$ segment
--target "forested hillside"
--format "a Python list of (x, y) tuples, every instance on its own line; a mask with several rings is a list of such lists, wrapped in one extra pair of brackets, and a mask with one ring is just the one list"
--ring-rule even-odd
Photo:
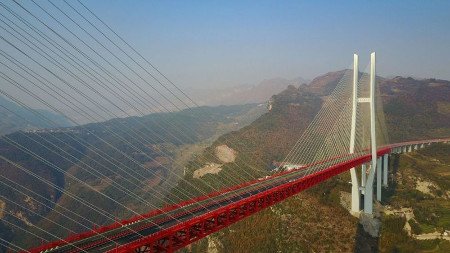
[[(154, 208), (164, 201), (175, 202), (251, 179), (269, 175), (276, 166), (287, 154), (320, 109), (324, 101), (343, 76), (345, 71), (337, 71), (315, 78), (309, 85), (289, 86), (282, 92), (272, 97), (272, 109), (267, 113), (264, 105), (245, 105), (210, 107), (202, 107), (170, 114), (153, 114), (143, 117), (133, 117), (75, 127), (14, 133), (4, 136), (0, 141), (1, 154), (4, 158), (0, 164), (0, 173), (4, 180), (11, 179), (23, 193), (13, 190), (10, 186), (0, 185), (2, 196), (15, 200), (15, 204), (5, 199), (0, 202), (0, 216), (6, 222), (0, 222), (0, 237), (26, 247), (36, 243), (32, 236), (20, 232), (11, 223), (44, 237), (45, 233), (33, 227), (33, 224), (60, 236), (66, 236), (67, 232), (54, 224), (62, 223), (76, 232), (94, 226), (86, 220), (78, 218), (72, 221), (61, 215), (66, 210), (72, 210), (80, 217), (88, 217), (100, 224), (112, 223), (101, 214), (79, 206), (71, 194), (89, 202), (118, 218), (131, 217), (134, 211), (141, 213)], [(344, 173), (281, 203), (265, 210), (204, 239), (183, 250), (197, 252), (294, 252), (323, 251), (344, 252), (377, 247), (378, 241), (373, 239), (367, 247), (367, 236), (358, 225), (358, 220), (343, 207), (350, 190), (348, 173)], [(381, 100), (383, 104), (390, 142), (450, 136), (450, 82), (436, 79), (417, 80), (410, 78), (397, 77), (393, 79), (380, 79)], [(122, 207), (98, 194), (105, 193), (122, 203)], [(41, 177), (61, 190), (36, 180), (35, 176)], [(124, 189), (142, 199), (138, 201), (124, 193)], [(32, 199), (41, 199), (39, 204)], [(34, 172), (34, 177), (26, 169)], [(179, 181), (182, 176), (186, 181)], [(46, 161), (38, 158), (45, 157)]]
[[(261, 212), (208, 237), (182, 251), (205, 252), (326, 252), (343, 252), (373, 250), (377, 249), (377, 240), (366, 240), (368, 236), (358, 224), (358, 220), (349, 214), (342, 204), (350, 192), (349, 177), (348, 173), (344, 173), (275, 206)], [(199, 179), (188, 174), (187, 179), (207, 190), (206, 182), (218, 187), (222, 172), (223, 178), (247, 178), (248, 174), (260, 176), (268, 174), (273, 162), (282, 160), (317, 112), (325, 95), (329, 95), (343, 75), (344, 70), (327, 74), (314, 79), (309, 86), (292, 87), (273, 97), (274, 105), (272, 111), (262, 116), (249, 126), (220, 138), (208, 150), (209, 154), (200, 158), (203, 163), (212, 162), (205, 157), (213, 157), (215, 148), (224, 144), (235, 150), (237, 155), (235, 164), (224, 164), (218, 175), (209, 174)], [(387, 126), (391, 142), (443, 137), (450, 136), (450, 115), (447, 109), (450, 105), (450, 82), (436, 79), (417, 80), (410, 78), (397, 77), (393, 79), (380, 79), (381, 100), (383, 103)], [(191, 167), (192, 174), (199, 167)]]
[[(118, 119), (76, 127), (50, 129), (44, 129), (37, 131), (20, 131), (4, 136), (0, 139), (0, 184), (0, 234), (2, 238), (24, 247), (28, 247), (40, 243), (36, 237), (22, 231), (15, 226), (27, 229), (32, 233), (53, 240), (50, 236), (36, 227), (43, 228), (53, 234), (64, 237), (68, 235), (66, 230), (56, 224), (62, 224), (74, 231), (80, 232), (92, 227), (91, 220), (98, 224), (112, 223), (101, 214), (81, 205), (72, 196), (84, 200), (118, 218), (130, 217), (135, 212), (143, 213), (153, 209), (161, 203), (162, 199), (155, 198), (156, 191), (164, 193), (176, 184), (183, 172), (183, 164), (190, 159), (194, 151), (198, 152), (208, 145), (218, 136), (229, 131), (236, 130), (252, 121), (266, 111), (265, 106), (245, 105), (210, 107), (201, 107), (173, 113), (151, 114), (147, 116)], [(123, 205), (118, 205), (113, 200), (100, 196), (104, 192)], [(129, 196), (141, 196), (136, 199)], [(68, 214), (72, 219), (63, 216)]]
[(386, 79), (381, 82), (380, 86), (384, 109), (391, 141), (393, 142), (450, 136), (450, 82), (445, 80), (430, 79), (418, 80), (411, 78), (396, 77), (392, 79)]
[(379, 252), (450, 252), (450, 234), (445, 231), (450, 231), (450, 144), (437, 144), (411, 153), (396, 155), (391, 158), (393, 173), (390, 186), (384, 194), (383, 204), (387, 206), (382, 219), (382, 227), (379, 245)]

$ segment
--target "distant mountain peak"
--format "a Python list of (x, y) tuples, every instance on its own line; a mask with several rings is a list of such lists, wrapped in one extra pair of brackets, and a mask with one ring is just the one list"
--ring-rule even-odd
[(200, 102), (203, 105), (231, 105), (238, 104), (259, 103), (268, 101), (273, 95), (281, 92), (291, 85), (298, 87), (302, 84), (307, 83), (308, 81), (300, 77), (290, 80), (285, 78), (277, 77), (276, 78), (266, 79), (255, 85), (246, 85), (236, 86), (229, 88), (221, 89), (220, 91), (213, 89), (194, 89), (192, 93), (195, 100)]
[(26, 130), (47, 128), (58, 127), (64, 127), (71, 126), (71, 122), (70, 122), (63, 116), (46, 110), (40, 109), (35, 109), (34, 111), (42, 115), (57, 125), (57, 127), (38, 116), (33, 112), (26, 109), (0, 95), (0, 135), (11, 133), (20, 130)]
[(329, 95), (336, 86), (339, 81), (344, 75), (346, 71), (349, 71), (346, 69), (342, 70), (341, 70), (333, 72), (329, 72), (325, 74), (319, 76), (315, 78), (309, 83), (308, 87), (308, 91), (315, 93), (319, 95)]

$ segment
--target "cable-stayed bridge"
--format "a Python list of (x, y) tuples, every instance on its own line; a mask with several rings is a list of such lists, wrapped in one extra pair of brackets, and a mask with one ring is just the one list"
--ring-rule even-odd
[[(35, 150), (7, 135), (2, 136), (2, 140), (47, 167), (64, 175), (67, 181), (85, 187), (100, 200), (126, 210), (131, 218), (119, 219), (81, 193), (68, 190), (21, 163), (14, 161), (14, 156), (0, 153), (1, 161), (77, 204), (77, 208), (105, 218), (108, 222), (98, 223), (93, 219), (37, 193), (29, 186), (18, 185), (9, 175), (1, 175), (1, 182), (9, 191), (28, 197), (54, 211), (69, 224), (77, 224), (84, 233), (64, 223), (40, 215), (35, 210), (27, 209), (43, 220), (65, 231), (68, 237), (55, 234), (44, 226), (26, 230), (11, 222), (11, 226), (32, 237), (42, 239), (42, 246), (27, 249), (1, 239), (0, 244), (12, 251), (55, 252), (172, 252), (276, 203), (341, 173), (350, 171), (352, 183), (352, 213), (373, 214), (373, 197), (381, 200), (381, 187), (388, 187), (389, 154), (411, 152), (432, 143), (449, 142), (448, 138), (412, 141), (400, 143), (390, 143), (377, 84), (375, 52), (371, 56), (371, 62), (369, 71), (359, 72), (358, 56), (354, 54), (353, 67), (346, 71), (332, 92), (324, 97), (319, 111), (280, 165), (277, 172), (262, 176), (242, 168), (241, 174), (222, 175), (223, 184), (219, 187), (203, 182), (209, 190), (201, 188), (163, 164), (168, 174), (177, 179), (177, 183), (168, 182), (166, 187), (153, 192), (151, 196), (156, 202), (151, 202), (144, 194), (135, 192), (131, 186), (138, 188), (149, 178), (155, 177), (155, 172), (148, 172), (136, 154), (153, 163), (162, 163), (145, 149), (152, 143), (178, 142), (182, 144), (195, 142), (195, 131), (191, 126), (167, 117), (154, 120), (155, 129), (134, 118), (151, 113), (168, 113), (198, 107), (197, 103), (176, 85), (81, 2), (56, 1), (40, 2), (36, 1), (24, 2), (14, 0), (0, 3), (1, 81), (0, 93), (54, 129), (55, 135), (19, 134), (34, 144)], [(140, 212), (124, 204), (123, 199), (88, 182), (86, 178), (62, 169), (65, 162), (96, 178), (107, 179), (111, 189), (147, 207), (147, 212)], [(108, 151), (98, 148), (76, 134), (59, 128), (54, 119), (36, 109), (36, 105), (63, 116), (79, 131), (106, 147)], [(137, 128), (117, 119), (118, 129), (107, 126), (99, 130), (84, 126), (85, 122), (100, 122), (130, 116)], [(28, 209), (23, 204), (6, 196), (1, 197), (5, 203)], [(81, 159), (81, 149), (88, 150), (96, 159)], [(176, 188), (182, 183), (197, 194)], [(175, 168), (183, 166), (173, 158), (168, 158)], [(38, 150), (46, 150), (54, 159), (43, 155)], [(21, 117), (16, 111), (9, 112)]]
[[(372, 53), (371, 71), (369, 78), (358, 72), (358, 57), (355, 55), (352, 79), (344, 76), (305, 132), (287, 156), (283, 163), (288, 169), (263, 178), (256, 179), (169, 206), (165, 208), (102, 227), (33, 249), (32, 252), (68, 252), (91, 251), (128, 252), (172, 252), (244, 218), (341, 173), (350, 171), (352, 175), (352, 212), (363, 212), (370, 215), (373, 211), (373, 195), (380, 201), (382, 185), (388, 188), (389, 155), (393, 153), (408, 153), (430, 144), (443, 142), (447, 143), (450, 139), (436, 139), (377, 145), (375, 140), (387, 141), (382, 137), (377, 138), (377, 128), (385, 127), (383, 121), (377, 113), (375, 103), (375, 57)], [(363, 92), (357, 90), (369, 80), (369, 97), (359, 97)], [(368, 112), (369, 126), (365, 125), (362, 108), (365, 103), (369, 104)], [(362, 170), (358, 173), (355, 168), (360, 166)], [(368, 134), (363, 133), (365, 128), (369, 129)], [(366, 149), (365, 142), (370, 145)], [(351, 90), (350, 95), (345, 89)], [(374, 186), (377, 191), (373, 192)]]
[[(287, 198), (341, 173), (345, 172), (359, 165), (363, 165), (371, 162), (371, 154), (363, 155), (359, 154), (334, 158), (311, 165), (301, 169), (295, 169), (287, 173), (279, 173), (263, 180), (258, 180), (242, 184), (235, 187), (184, 202), (177, 205), (168, 207), (162, 210), (129, 219), (82, 234), (73, 236), (61, 241), (51, 243), (31, 250), (31, 252), (77, 252), (82, 251), (105, 252), (172, 252), (230, 225), (265, 208), (280, 202)], [(390, 152), (410, 152), (431, 143), (448, 142), (448, 138), (432, 140), (402, 143), (395, 144), (378, 150), (376, 154), (378, 160), (387, 161)], [(303, 169), (312, 169), (321, 168), (317, 173), (309, 174)], [(382, 165), (376, 170), (380, 176)], [(387, 176), (387, 169), (383, 168), (383, 173)], [(388, 183), (386, 178), (383, 184)], [(386, 161), (383, 166), (388, 166)]]

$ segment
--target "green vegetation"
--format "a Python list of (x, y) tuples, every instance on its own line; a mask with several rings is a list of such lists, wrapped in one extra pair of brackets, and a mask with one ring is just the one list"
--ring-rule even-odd
[[(214, 240), (220, 240), (222, 246), (217, 247), (217, 252), (276, 252), (273, 250), (284, 252), (322, 252), (335, 251), (348, 252), (354, 250), (357, 221), (345, 211), (340, 204), (340, 191), (349, 192), (349, 174), (345, 173), (302, 193), (298, 196), (276, 205), (277, 212), (265, 210), (213, 235)], [(274, 106), (272, 112), (264, 115), (249, 126), (226, 136), (230, 142), (221, 137), (208, 151), (211, 158), (215, 146), (225, 143), (243, 155), (238, 157), (238, 167), (233, 167), (218, 174), (193, 180), (191, 174), (186, 177), (195, 185), (202, 185), (204, 180), (215, 185), (230, 174), (245, 179), (245, 174), (241, 171), (254, 172), (248, 165), (258, 165), (257, 161), (262, 161), (258, 168), (268, 168), (271, 161), (283, 159), (292, 144), (301, 134), (315, 114), (321, 103), (320, 95), (326, 95), (328, 88), (340, 75), (330, 78), (334, 73), (315, 80), (309, 87), (296, 88), (290, 87), (285, 91), (274, 97)], [(445, 81), (445, 85), (435, 86), (428, 86), (429, 80), (417, 81), (410, 78), (398, 78), (384, 81), (381, 86), (389, 135), (392, 142), (450, 136), (449, 119), (437, 114), (437, 102), (450, 99), (447, 95), (450, 91), (450, 83)], [(413, 241), (403, 229), (405, 222), (404, 218), (391, 217), (383, 219), (384, 231), (379, 243), (380, 252), (415, 252), (415, 248), (427, 248), (428, 241)], [(395, 207), (408, 206), (412, 203), (425, 203), (434, 201), (431, 197), (415, 189), (401, 190), (404, 185), (396, 184), (385, 190), (383, 196), (390, 196), (389, 203)], [(448, 151), (440, 151), (439, 147), (420, 151), (424, 157), (439, 152), (443, 154), (441, 161), (448, 159)], [(191, 247), (192, 252), (205, 252), (208, 246), (207, 239), (203, 239)], [(417, 233), (426, 232), (428, 224), (418, 219), (413, 229)], [(440, 240), (432, 245), (437, 252), (443, 252), (448, 249), (447, 242)], [(436, 207), (440, 218), (434, 223), (445, 225), (447, 216), (442, 213), (444, 207)], [(329, 208), (339, 219), (327, 218), (322, 208)], [(302, 204), (314, 200), (316, 209), (312, 211), (311, 206)], [(441, 187), (435, 194), (443, 194), (445, 187)], [(397, 158), (403, 167), (406, 160)], [(287, 217), (289, 223), (283, 223), (283, 217)], [(203, 156), (203, 163), (210, 161)], [(191, 167), (190, 174), (196, 169)], [(268, 229), (265, 225), (270, 225), (272, 229)], [(301, 105), (293, 108), (292, 104)], [(329, 225), (328, 230), (321, 230)], [(433, 170), (440, 170), (435, 166)], [(317, 238), (323, 239), (320, 243)], [(271, 246), (266, 246), (267, 241)], [(446, 168), (440, 168), (443, 172)], [(300, 200), (295, 202), (291, 199)], [(277, 229), (282, 227), (286, 230)]]
[[(446, 230), (450, 230), (450, 199), (448, 195), (450, 188), (450, 144), (436, 144), (421, 150), (412, 153), (395, 156), (391, 159), (393, 164), (399, 164), (396, 171), (397, 177), (396, 183), (392, 186), (393, 190), (386, 203), (397, 209), (403, 207), (409, 207), (413, 209), (414, 218), (408, 221), (413, 235), (417, 235), (437, 232), (441, 233)], [(379, 244), (380, 252), (450, 252), (450, 241), (440, 239), (426, 240), (412, 239), (403, 228), (406, 222), (405, 217), (391, 216), (384, 216), (382, 220), (382, 230)]]
[[(348, 174), (343, 174), (308, 190), (298, 196), (287, 199), (283, 202), (249, 217), (182, 250), (182, 252), (205, 252), (211, 244), (216, 244), (216, 252), (329, 252), (349, 252), (354, 248), (357, 219), (350, 215), (340, 204), (340, 191), (345, 190), (349, 191)], [(192, 179), (192, 173), (199, 167), (188, 166), (189, 170), (186, 176), (186, 180), (206, 191), (210, 190), (205, 183), (211, 184), (217, 187), (233, 184), (226, 180), (231, 177), (246, 180), (249, 173), (260, 177), (269, 174), (272, 161), (278, 161), (282, 160), (317, 112), (322, 102), (321, 98), (303, 87), (299, 89), (290, 86), (287, 90), (273, 97), (274, 102), (272, 111), (262, 116), (250, 125), (236, 132), (232, 132), (220, 138), (196, 160), (201, 164), (208, 162), (218, 162), (214, 156), (214, 148), (219, 145), (225, 144), (237, 151), (237, 157), (236, 164), (227, 164), (218, 175), (207, 175), (199, 179)], [(180, 184), (179, 188), (189, 192), (194, 191), (188, 185)], [(339, 215), (339, 219), (334, 218)]]
[[(18, 132), (7, 136), (50, 160), (64, 171), (59, 172), (2, 141), (0, 147), (4, 156), (19, 163), (70, 192), (108, 211), (117, 218), (128, 217), (132, 215), (69, 178), (69, 174), (77, 177), (103, 192), (112, 196), (128, 207), (139, 212), (146, 212), (150, 207), (131, 199), (110, 185), (105, 178), (110, 176), (117, 183), (156, 205), (162, 204), (153, 198), (153, 191), (171, 190), (166, 199), (175, 202), (271, 173), (272, 162), (282, 160), (307, 127), (322, 105), (322, 98), (330, 93), (342, 75), (342, 71), (319, 76), (309, 86), (291, 87), (273, 97), (273, 110), (254, 120), (262, 114), (252, 105), (202, 107), (171, 114), (154, 114), (146, 116), (112, 120), (80, 127), (62, 128), (55, 132), (24, 133)], [(350, 192), (349, 173), (343, 173), (294, 197), (245, 219), (186, 248), (181, 251), (204, 252), (209, 248), (221, 252), (352, 252), (356, 247), (357, 219), (350, 215), (341, 205), (341, 192)], [(398, 181), (385, 191), (383, 196), (388, 196), (387, 203), (396, 208), (401, 206), (414, 208), (415, 220), (409, 221), (413, 234), (448, 229), (450, 221), (448, 200), (450, 156), (447, 146), (433, 146), (409, 156), (394, 157), (391, 164), (397, 164)], [(434, 80), (415, 80), (411, 78), (384, 79), (380, 87), (391, 142), (450, 136), (450, 115), (445, 113), (449, 102), (450, 82)], [(61, 194), (42, 184), (6, 163), (0, 161), (0, 173), (50, 199), (49, 208), (38, 205), (36, 211), (55, 222), (63, 223), (77, 231), (80, 227), (57, 214), (61, 207), (53, 208), (57, 203), (83, 216), (91, 217), (101, 224), (110, 223), (103, 217), (81, 207), (65, 194)], [(450, 242), (441, 240), (420, 241), (411, 239), (402, 228), (406, 221), (402, 218), (388, 216), (383, 218), (382, 234), (379, 242), (380, 252), (450, 252)], [(209, 162), (221, 163), (215, 155), (215, 147), (224, 144), (237, 152), (235, 163), (225, 163), (218, 174), (208, 174), (198, 179), (193, 178), (193, 172)], [(109, 171), (111, 164), (91, 150), (85, 148), (69, 137), (77, 137), (121, 162), (118, 166), (148, 179), (141, 182), (136, 186), (123, 179), (130, 177), (116, 169)], [(61, 151), (53, 146), (69, 152), (87, 164), (101, 168), (104, 177), (95, 177), (82, 170), (83, 165), (58, 158)], [(186, 162), (185, 181), (180, 181), (173, 175), (169, 177), (168, 168), (177, 175), (182, 176), (184, 166), (175, 166), (169, 158), (181, 156), (192, 145), (197, 152), (192, 159), (182, 157)], [(0, 223), (0, 235), (22, 245), (35, 242), (26, 236), (16, 234), (7, 226)], [(52, 224), (35, 215), (25, 212), (25, 216), (34, 224), (57, 235), (66, 236), (63, 232)], [(436, 186), (427, 193), (417, 190), (415, 176), (434, 182)], [(24, 205), (29, 205), (24, 198), (0, 185), (0, 192)], [(123, 142), (129, 141), (143, 152), (136, 152)], [(119, 151), (144, 165), (145, 169), (133, 163)], [(107, 145), (91, 133), (115, 145), (118, 150)], [(47, 140), (46, 148), (41, 148), (35, 141)], [(7, 204), (7, 211), (18, 212), (19, 208)], [(236, 120), (244, 125), (250, 124), (242, 128), (235, 125)], [(188, 125), (189, 129), (179, 130), (181, 125)], [(172, 183), (178, 183), (176, 188), (170, 189)], [(132, 129), (124, 132), (124, 125)], [(43, 234), (32, 228), (33, 233)], [(441, 85), (429, 85), (431, 81)]]
[(445, 115), (446, 115), (450, 114), (450, 103), (446, 102), (438, 102), (437, 105), (437, 109), (438, 113)]
[(390, 139), (392, 143), (408, 140), (416, 140), (450, 136), (450, 115), (448, 112), (450, 101), (450, 82), (448, 81), (431, 79), (419, 80), (408, 78), (397, 77), (393, 79), (386, 79), (379, 84), (382, 91), (382, 97), (384, 110), (389, 132)]
[[(187, 170), (185, 178), (186, 182), (180, 182), (179, 186), (173, 190), (174, 194), (179, 191), (193, 193), (193, 195), (201, 195), (205, 192), (213, 191), (213, 188), (221, 188), (249, 180), (255, 177), (261, 177), (270, 174), (271, 165), (272, 161), (281, 161), (300, 136), (302, 131), (306, 128), (320, 107), (321, 101), (320, 97), (308, 92), (302, 92), (298, 89), (291, 86), (285, 91), (274, 97), (274, 105), (272, 111), (263, 115), (248, 126), (243, 128), (236, 132), (231, 132), (220, 137), (200, 155), (187, 166)], [(224, 144), (237, 151), (237, 157), (235, 162), (223, 165), (219, 175), (206, 175), (200, 179), (194, 179), (193, 174), (195, 170), (199, 169), (199, 164), (204, 165), (210, 162), (216, 163), (220, 163), (215, 154), (215, 147)], [(295, 107), (287, 106), (292, 103), (296, 103)]]
[[(156, 206), (161, 205), (161, 200), (155, 199), (153, 191), (161, 191), (176, 183), (177, 177), (173, 174), (169, 175), (168, 170), (172, 170), (178, 175), (182, 173), (182, 165), (174, 163), (172, 159), (180, 152), (181, 148), (201, 142), (208, 142), (216, 136), (249, 123), (263, 113), (265, 109), (252, 104), (248, 105), (201, 107), (174, 113), (153, 114), (143, 117), (135, 117), (119, 119), (77, 127), (43, 130), (36, 132), (17, 132), (8, 135), (0, 140), (1, 155), (19, 164), (64, 189), (64, 193), (71, 193), (103, 210), (107, 210), (117, 218), (131, 217), (133, 213), (107, 199), (80, 183), (85, 182), (99, 191), (112, 197), (125, 206), (141, 214), (155, 208), (128, 196), (116, 186), (112, 185), (112, 181), (129, 190)], [(93, 227), (90, 223), (75, 216), (76, 223), (59, 214), (68, 213), (62, 210), (61, 206), (73, 211), (82, 217), (89, 217), (99, 224), (109, 224), (112, 220), (107, 220), (103, 215), (85, 207), (80, 208), (80, 204), (68, 196), (41, 182), (10, 164), (1, 160), (0, 165), (0, 173), (16, 182), (49, 199), (42, 204), (32, 201), (27, 201), (23, 195), (0, 183), (0, 195), (13, 199), (19, 204), (29, 208), (25, 209), (18, 206), (7, 203), (5, 213), (22, 213), (27, 220), (53, 234), (63, 237), (67, 236), (67, 231), (42, 218), (42, 216), (80, 232), (87, 229), (76, 222), (80, 222), (87, 227)], [(20, 231), (7, 230), (8, 226), (1, 225), (0, 229), (3, 239), (8, 234), (9, 241), (13, 236), (13, 242), (24, 247), (39, 244), (36, 238)], [(60, 171), (13, 146), (12, 141), (49, 161), (58, 167)], [(39, 229), (31, 228), (32, 232), (44, 238), (54, 239)], [(21, 226), (27, 226), (9, 215), (4, 218)], [(80, 140), (90, 146), (95, 148), (87, 148), (80, 144)], [(99, 151), (106, 153), (109, 157), (101, 157)], [(81, 182), (71, 179), (68, 175), (78, 178)], [(139, 151), (130, 147), (127, 143), (135, 146)], [(111, 143), (115, 148), (108, 145), (105, 141)], [(88, 166), (95, 168), (98, 172), (92, 170)], [(142, 178), (148, 179), (140, 181), (135, 180)], [(60, 205), (54, 209), (56, 202)], [(29, 193), (33, 198), (38, 196)], [(133, 162), (131, 158), (138, 162)]]
[(408, 243), (409, 239), (407, 232), (402, 228), (404, 228), (406, 221), (404, 217), (401, 217), (389, 215), (390, 216), (384, 216), (382, 220), (382, 227), (379, 248), (380, 246), (380, 252), (412, 252), (410, 248), (404, 249), (407, 251), (401, 251), (398, 249), (408, 247), (409, 245)]

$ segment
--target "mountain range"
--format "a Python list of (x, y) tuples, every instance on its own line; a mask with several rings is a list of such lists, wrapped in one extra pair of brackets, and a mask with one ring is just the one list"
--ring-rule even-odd
[(208, 105), (212, 106), (219, 105), (228, 105), (243, 104), (267, 102), (273, 94), (277, 94), (284, 90), (289, 85), (299, 86), (300, 85), (309, 83), (309, 81), (300, 77), (292, 80), (281, 78), (266, 79), (255, 85), (243, 85), (227, 88), (216, 89), (212, 88), (194, 89), (190, 90), (192, 97), (201, 105)]
[(41, 116), (50, 120), (55, 124), (50, 124), (45, 120), (24, 108), (11, 101), (0, 95), (0, 136), (6, 134), (14, 132), (20, 130), (29, 130), (45, 128), (60, 127), (66, 127), (71, 126), (71, 122), (61, 115), (45, 110), (39, 109), (35, 109), (35, 112), (38, 112)]
[[(146, 207), (132, 201), (114, 188), (110, 178), (151, 202), (150, 193), (160, 189), (170, 189), (166, 200), (173, 200), (180, 191), (195, 194), (210, 190), (205, 182), (217, 188), (228, 182), (223, 179), (224, 175), (245, 180), (270, 174), (272, 162), (282, 160), (316, 115), (324, 101), (344, 74), (344, 70), (325, 74), (314, 79), (308, 85), (301, 80), (274, 79), (265, 81), (255, 87), (231, 90), (218, 96), (208, 93), (203, 96), (205, 101), (211, 97), (210, 104), (242, 103), (246, 101), (262, 102), (272, 98), (274, 108), (267, 112), (262, 105), (240, 105), (197, 108), (172, 114), (153, 114), (143, 117), (133, 117), (69, 128), (62, 132), (14, 133), (5, 136), (46, 157), (64, 170), (58, 171), (19, 150), (6, 140), (0, 141), (0, 149), (5, 157), (32, 169), (40, 175), (64, 189), (65, 193), (73, 193), (118, 217), (128, 217), (130, 213), (113, 205), (68, 176), (77, 176), (97, 189), (123, 200), (126, 206), (141, 213)], [(261, 212), (216, 234), (193, 245), (190, 249), (195, 252), (205, 252), (212, 243), (218, 245), (215, 252), (274, 252), (284, 248), (291, 252), (312, 251), (352, 251), (356, 246), (357, 221), (340, 204), (341, 191), (349, 191), (348, 174), (342, 174), (272, 208)], [(380, 79), (379, 85), (391, 141), (395, 142), (414, 139), (443, 137), (450, 136), (450, 81), (431, 79), (416, 80), (412, 78), (396, 77), (391, 79)], [(0, 216), (21, 227), (31, 228), (33, 232), (45, 236), (30, 225), (31, 223), (62, 236), (66, 235), (59, 228), (44, 220), (41, 216), (56, 222), (69, 222), (58, 214), (62, 207), (74, 210), (81, 216), (91, 216), (103, 224), (109, 222), (100, 216), (80, 209), (77, 202), (51, 188), (39, 184), (6, 162), (1, 162), (0, 172), (5, 176), (46, 196), (48, 208), (1, 186), (2, 194), (18, 199), (21, 204), (36, 212), (39, 216), (16, 206), (0, 202)], [(111, 166), (107, 160), (76, 142), (72, 137), (80, 138), (97, 149), (107, 153), (135, 173), (147, 178), (137, 186), (129, 184), (122, 173), (115, 175), (107, 169)], [(222, 162), (215, 157), (217, 148), (224, 145), (235, 151), (236, 157), (235, 163), (224, 164), (218, 174), (207, 174), (201, 178), (193, 176), (199, 165)], [(4, 223), (0, 222), (0, 236), (16, 243), (31, 243), (31, 239)], [(96, 165), (105, 176), (93, 176), (83, 170), (84, 164)], [(64, 151), (76, 152), (76, 157), (62, 161), (57, 155)], [(168, 167), (187, 181), (179, 181), (168, 175)], [(48, 140), (48, 150), (41, 148), (33, 140)], [(129, 140), (142, 151), (137, 152), (125, 145), (124, 140)], [(189, 125), (191, 130), (183, 132), (176, 128), (177, 123)], [(120, 150), (114, 150), (99, 139), (110, 141)], [(187, 162), (184, 168), (173, 164), (179, 159)], [(128, 161), (128, 155), (143, 166), (138, 166)], [(132, 128), (131, 135), (122, 129), (125, 125)], [(179, 182), (171, 190), (166, 182)], [(66, 223), (78, 231), (84, 230), (71, 223)], [(164, 130), (173, 131), (176, 136), (168, 135)], [(8, 214), (14, 214), (21, 217), (19, 221)], [(175, 121), (175, 126), (161, 123)], [(244, 229), (249, 227), (258, 232), (254, 233)], [(154, 142), (160, 135), (164, 140)], [(142, 132), (146, 138), (136, 134)], [(56, 151), (51, 144), (60, 148)], [(325, 242), (319, 240), (327, 238)]]
[[(181, 251), (184, 252), (378, 252), (378, 238), (373, 237), (365, 231), (356, 218), (351, 215), (341, 202), (350, 194), (349, 173), (343, 173), (300, 194), (207, 237)], [(314, 117), (323, 102), (343, 76), (345, 71), (336, 71), (317, 77), (308, 85), (303, 85), (299, 87), (291, 86), (273, 97), (273, 109), (256, 120), (251, 125), (221, 137), (205, 152), (213, 153), (216, 147), (226, 145), (237, 153), (236, 165), (223, 166), (219, 174), (203, 176), (202, 180), (216, 187), (221, 183), (220, 174), (233, 178), (247, 178), (248, 174), (259, 177), (266, 175), (261, 170), (270, 170), (273, 161), (279, 161), (284, 158)], [(379, 78), (380, 100), (383, 105), (390, 142), (397, 142), (450, 136), (450, 82), (445, 80), (427, 79), (417, 80), (412, 78), (396, 77), (391, 79)], [(437, 241), (421, 244), (410, 239), (408, 249), (426, 245), (427, 249), (439, 248), (441, 242)], [(192, 166), (185, 179), (200, 188), (206, 184), (190, 176), (198, 167)], [(382, 235), (382, 249), (386, 248), (385, 244), (392, 248), (392, 242), (401, 243), (394, 238)], [(199, 161), (206, 163), (211, 161), (205, 157), (199, 157)], [(187, 185), (181, 185), (183, 190), (190, 190)], [(394, 252), (412, 252), (398, 250)], [(424, 167), (433, 166), (425, 163)], [(447, 224), (443, 229), (450, 229)], [(391, 180), (397, 180), (393, 175)], [(444, 246), (448, 250), (450, 245)]]

